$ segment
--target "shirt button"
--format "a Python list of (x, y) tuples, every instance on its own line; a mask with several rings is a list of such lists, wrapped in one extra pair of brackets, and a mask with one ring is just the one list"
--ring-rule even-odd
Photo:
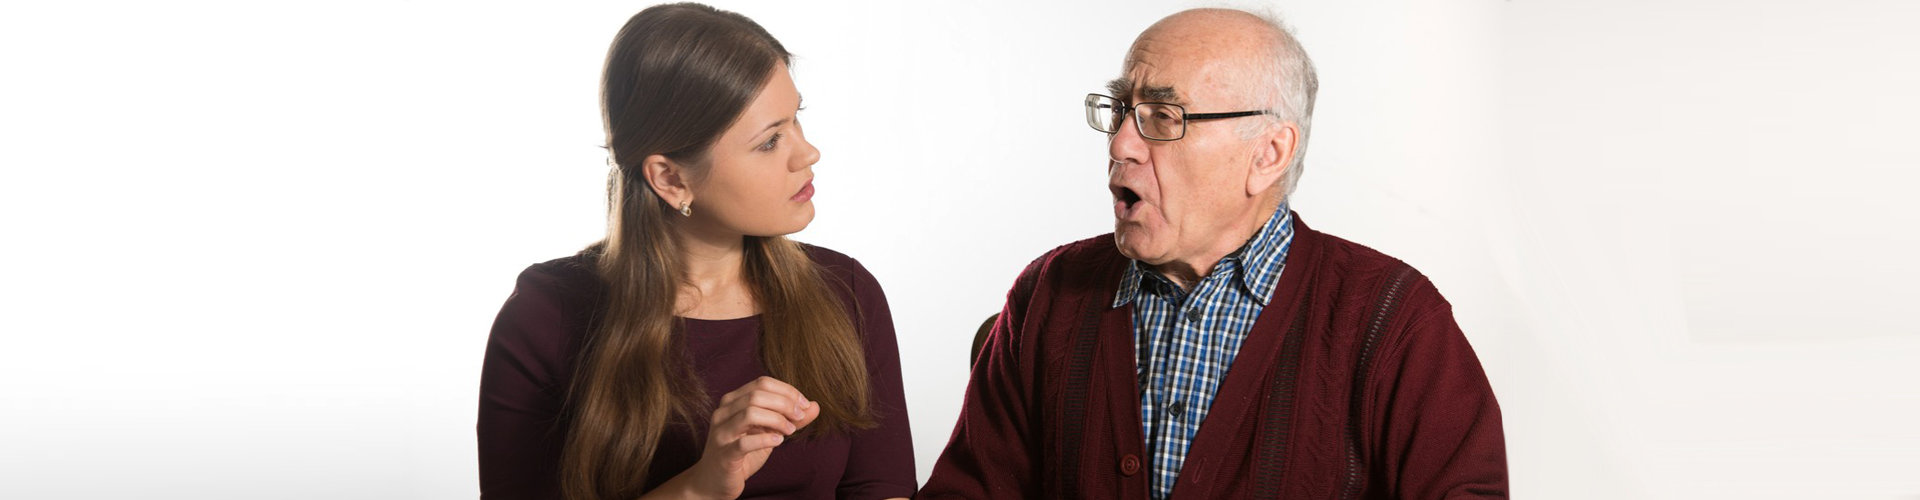
[(1199, 308), (1194, 308), (1189, 310), (1186, 316), (1189, 321), (1199, 321), (1201, 317), (1201, 312)]
[(1138, 473), (1141, 465), (1138, 457), (1133, 454), (1126, 454), (1121, 459), (1119, 464), (1122, 474), (1126, 476), (1132, 476)]
[(1176, 401), (1168, 407), (1169, 412), (1173, 414), (1177, 418), (1184, 418), (1185, 406), (1184, 401)]

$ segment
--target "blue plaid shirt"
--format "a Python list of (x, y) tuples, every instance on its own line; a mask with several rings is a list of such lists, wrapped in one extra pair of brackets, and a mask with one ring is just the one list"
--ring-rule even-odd
[(1123, 276), (1112, 307), (1134, 303), (1133, 320), (1136, 337), (1136, 370), (1142, 390), (1141, 412), (1148, 448), (1150, 494), (1154, 500), (1166, 499), (1174, 486), (1192, 440), (1209, 411), (1212, 400), (1256, 318), (1268, 302), (1279, 279), (1293, 235), (1293, 219), (1285, 202), (1240, 250), (1222, 259), (1191, 291), (1183, 290), (1136, 260), (1130, 264)]

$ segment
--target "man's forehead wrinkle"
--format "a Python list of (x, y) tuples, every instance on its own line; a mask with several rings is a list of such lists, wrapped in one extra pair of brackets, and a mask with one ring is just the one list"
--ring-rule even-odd
[(1160, 92), (1153, 96), (1143, 95), (1150, 90), (1170, 90), (1173, 86), (1161, 80), (1163, 69), (1159, 62), (1163, 53), (1155, 50), (1155, 45), (1143, 39), (1129, 55), (1125, 75), (1122, 79), (1131, 87), (1127, 89), (1115, 89), (1116, 92), (1124, 92), (1129, 95), (1120, 97), (1131, 97), (1138, 94), (1152, 101), (1165, 96), (1166, 92)]
[[(1155, 26), (1135, 41), (1126, 58), (1127, 75), (1132, 77), (1136, 86), (1180, 87), (1182, 83), (1193, 84), (1189, 79), (1198, 78), (1205, 79), (1205, 74), (1215, 71), (1214, 67), (1234, 45), (1217, 34), (1200, 31), (1187, 27)], [(1170, 78), (1179, 81), (1166, 81)]]
[(1138, 38), (1130, 48), (1125, 62), (1130, 70), (1134, 66), (1145, 64), (1152, 65), (1145, 60), (1150, 59), (1159, 59), (1171, 56), (1170, 52), (1178, 51), (1180, 44), (1174, 43), (1162, 39), (1150, 31)]
[[(1220, 104), (1214, 101), (1241, 101), (1233, 96), (1236, 88), (1248, 85), (1239, 75), (1249, 59), (1243, 54), (1249, 50), (1248, 41), (1217, 33), (1199, 30), (1195, 27), (1158, 26), (1136, 41), (1127, 59), (1127, 75), (1133, 85), (1132, 91), (1146, 101), (1166, 102), (1183, 105)], [(1173, 95), (1144, 96), (1145, 91), (1153, 87), (1173, 88)]]
[[(1125, 67), (1127, 75), (1132, 76), (1136, 76), (1142, 71), (1146, 71), (1150, 72), (1156, 70), (1158, 65), (1153, 61), (1158, 59), (1159, 52), (1142, 47), (1130, 52), (1126, 62)], [(1136, 81), (1133, 83), (1140, 83)]]

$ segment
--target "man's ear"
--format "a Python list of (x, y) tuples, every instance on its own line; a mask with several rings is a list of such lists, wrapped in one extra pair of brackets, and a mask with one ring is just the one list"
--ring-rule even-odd
[(646, 178), (648, 184), (657, 195), (671, 207), (680, 207), (682, 203), (691, 201), (692, 194), (685, 181), (682, 166), (660, 154), (655, 154), (647, 157), (644, 161), (641, 169)]
[(1293, 157), (1297, 152), (1298, 138), (1298, 128), (1293, 122), (1284, 122), (1262, 135), (1253, 156), (1246, 187), (1246, 192), (1249, 197), (1261, 196), (1270, 190), (1280, 188), (1278, 184), (1292, 163)]

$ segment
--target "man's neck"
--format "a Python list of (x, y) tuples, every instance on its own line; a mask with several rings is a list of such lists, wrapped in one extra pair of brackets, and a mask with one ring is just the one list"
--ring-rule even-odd
[(1203, 250), (1189, 257), (1180, 258), (1158, 265), (1148, 265), (1149, 269), (1163, 276), (1184, 291), (1191, 291), (1223, 259), (1237, 251), (1253, 238), (1278, 209), (1281, 204), (1275, 203), (1259, 207), (1226, 230), (1220, 231), (1221, 236)]

